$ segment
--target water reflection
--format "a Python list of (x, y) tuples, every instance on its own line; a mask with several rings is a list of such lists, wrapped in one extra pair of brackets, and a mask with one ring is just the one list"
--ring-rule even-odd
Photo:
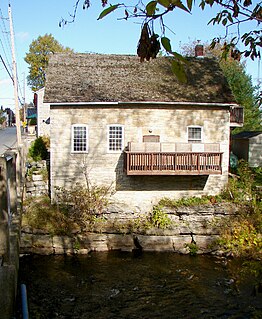
[(176, 318), (262, 318), (262, 293), (253, 294), (255, 279), (250, 274), (242, 273), (241, 261), (202, 256), (192, 257), (169, 253), (144, 253), (140, 255), (120, 252), (107, 252), (103, 253), (95, 253), (85, 256), (26, 256), (21, 258), (20, 273), (20, 281), (26, 283), (28, 291), (30, 318), (85, 318), (107, 319), (138, 318), (144, 319), (159, 318), (163, 319)]

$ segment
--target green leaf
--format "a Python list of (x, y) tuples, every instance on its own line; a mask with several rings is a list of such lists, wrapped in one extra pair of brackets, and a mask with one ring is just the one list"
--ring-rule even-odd
[(173, 52), (173, 56), (177, 59), (176, 60), (183, 62), (181, 63), (185, 63), (188, 64), (188, 62), (185, 57), (184, 57), (180, 54), (176, 52)]
[(99, 20), (103, 18), (110, 13), (116, 9), (121, 5), (119, 4), (115, 4), (117, 5), (111, 5), (107, 8), (101, 12), (97, 20)]
[(184, 66), (182, 63), (176, 60), (172, 60), (172, 62), (171, 67), (172, 71), (177, 78), (179, 82), (186, 83), (187, 83), (187, 77)]
[(170, 43), (170, 39), (166, 37), (162, 37), (161, 40), (162, 45), (167, 52), (172, 53), (171, 45)]
[(158, 0), (158, 3), (165, 7), (166, 8), (168, 8), (170, 5), (170, 0)]
[(156, 9), (157, 1), (152, 1), (147, 4), (146, 9), (147, 16), (153, 16), (155, 13)]

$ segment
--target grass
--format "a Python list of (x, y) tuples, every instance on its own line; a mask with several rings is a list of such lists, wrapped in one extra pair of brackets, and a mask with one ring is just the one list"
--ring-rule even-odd
[(158, 204), (165, 207), (172, 208), (176, 208), (184, 206), (189, 207), (200, 205), (213, 204), (218, 202), (222, 202), (223, 199), (222, 198), (219, 194), (218, 196), (206, 196), (196, 197), (192, 197), (177, 199), (164, 198), (160, 200)]

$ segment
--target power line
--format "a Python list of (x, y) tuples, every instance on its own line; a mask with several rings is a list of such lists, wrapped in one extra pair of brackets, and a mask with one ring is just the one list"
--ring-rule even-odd
[[(10, 59), (12, 62), (11, 53), (11, 46), (10, 37), (7, 35), (10, 35), (10, 33), (7, 29), (5, 22), (5, 21), (9, 21), (9, 18), (4, 18), (1, 8), (0, 9), (0, 18), (2, 22), (2, 24), (0, 24), (2, 30), (3, 38), (4, 41), (8, 52), (10, 53)], [(12, 63), (10, 63), (8, 58), (5, 52), (6, 61), (7, 59), (9, 67), (11, 70), (12, 68)], [(1, 43), (4, 51), (5, 53), (4, 47), (4, 45), (1, 39)]]
[[(2, 30), (2, 34), (6, 36), (4, 37), (5, 47), (3, 42), (0, 38), (0, 42), (5, 56), (5, 61), (2, 55), (0, 53), (0, 59), (3, 64), (5, 69), (13, 83), (14, 85), (14, 79), (12, 74), (12, 67), (10, 62), (6, 53), (5, 46), (7, 47), (8, 52), (10, 52), (10, 57), (11, 55), (11, 50), (12, 52), (11, 43), (11, 39), (6, 35), (11, 33), (9, 31), (8, 33), (4, 20), (8, 21), (11, 19), (7, 18), (4, 18), (3, 15), (1, 8), (0, 9), (0, 18), (2, 22), (2, 24), (0, 24), (0, 26)], [(23, 96), (20, 83), (18, 79), (18, 75), (17, 74), (17, 79), (18, 87), (20, 95)], [(20, 96), (18, 96), (19, 103), (22, 105), (25, 104), (21, 101), (25, 99), (22, 99), (20, 97)]]
[(8, 74), (12, 81), (13, 83), (14, 81), (13, 76), (11, 74), (8, 69), (4, 60), (3, 59), (1, 54), (0, 53), (0, 58)]

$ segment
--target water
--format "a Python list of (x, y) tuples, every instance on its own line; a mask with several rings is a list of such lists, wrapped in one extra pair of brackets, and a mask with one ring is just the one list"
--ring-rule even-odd
[(251, 275), (243, 272), (242, 261), (203, 256), (184, 256), (172, 253), (144, 253), (138, 256), (132, 253), (110, 252), (95, 253), (85, 256), (25, 256), (21, 258), (20, 271), (20, 282), (26, 284), (28, 296), (30, 317), (40, 319), (46, 318), (101, 319), (133, 319), (203, 318), (262, 318), (262, 293), (254, 289), (256, 281)]

